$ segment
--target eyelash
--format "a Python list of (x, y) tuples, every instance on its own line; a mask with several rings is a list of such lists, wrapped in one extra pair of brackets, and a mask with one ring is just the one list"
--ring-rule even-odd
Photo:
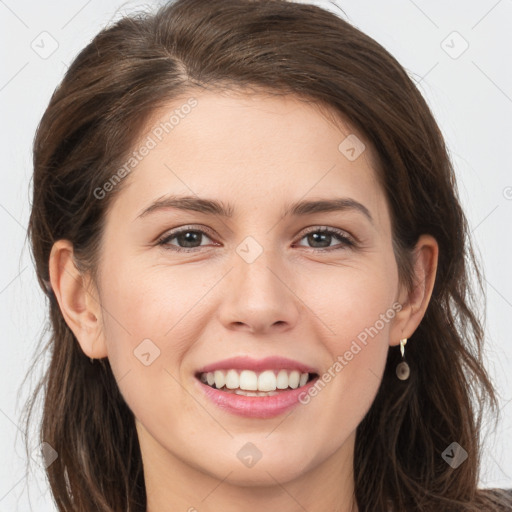
[[(341, 247), (313, 248), (308, 248), (314, 252), (328, 252), (345, 249), (347, 247), (352, 248), (357, 245), (354, 239), (346, 235), (343, 231), (333, 228), (322, 227), (313, 229), (303, 234), (299, 240), (301, 240), (308, 235), (315, 233), (327, 234), (336, 236), (341, 242)], [(211, 238), (214, 238), (209, 231), (202, 229), (197, 229), (193, 227), (185, 227), (169, 233), (158, 239), (157, 244), (167, 250), (178, 252), (195, 252), (202, 247), (184, 248), (176, 246), (170, 245), (169, 241), (184, 233), (191, 232), (203, 234)]]

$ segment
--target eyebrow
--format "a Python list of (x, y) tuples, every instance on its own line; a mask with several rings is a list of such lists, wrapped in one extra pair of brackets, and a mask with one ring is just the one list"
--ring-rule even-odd
[[(233, 206), (213, 199), (200, 198), (196, 196), (178, 196), (172, 195), (160, 198), (144, 209), (136, 218), (142, 218), (153, 212), (173, 208), (188, 211), (194, 211), (206, 214), (214, 215), (226, 218), (232, 218), (234, 214), (234, 210)], [(287, 204), (284, 208), (283, 217), (290, 216), (304, 216), (319, 213), (341, 211), (354, 211), (362, 213), (373, 225), (374, 221), (370, 212), (363, 204), (351, 198), (339, 198), (315, 200), (306, 200)]]

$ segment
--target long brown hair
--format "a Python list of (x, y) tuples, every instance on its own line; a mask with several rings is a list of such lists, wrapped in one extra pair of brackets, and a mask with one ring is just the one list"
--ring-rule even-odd
[[(298, 97), (324, 107), (359, 130), (378, 155), (378, 175), (390, 207), (394, 250), (402, 283), (412, 286), (411, 250), (422, 233), (432, 234), (439, 244), (439, 261), (433, 293), (426, 314), (406, 348), (412, 375), (407, 382), (396, 379), (395, 370), (400, 358), (398, 349), (390, 348), (383, 380), (375, 401), (357, 429), (354, 465), (356, 496), (360, 512), (409, 511), (497, 510), (506, 503), (497, 491), (478, 490), (482, 418), (487, 406), (496, 415), (499, 407), (494, 388), (483, 366), (483, 321), (475, 312), (482, 308), (477, 292), (485, 298), (481, 275), (470, 241), (468, 224), (459, 201), (454, 173), (442, 136), (428, 105), (404, 69), (382, 46), (337, 15), (315, 6), (278, 0), (178, 0), (163, 7), (155, 14), (141, 14), (124, 18), (100, 32), (76, 58), (53, 95), (39, 125), (34, 142), (33, 204), (29, 224), (29, 235), (39, 283), (49, 299), (50, 333), (46, 346), (51, 362), (26, 409), (27, 426), (32, 419), (37, 395), (42, 390), (44, 405), (39, 439), (54, 448), (59, 456), (46, 470), (58, 511), (145, 512), (146, 498), (141, 456), (133, 416), (121, 395), (107, 359), (90, 363), (65, 321), (49, 284), (49, 256), (53, 243), (59, 239), (71, 240), (78, 268), (95, 276), (107, 206), (123, 187), (123, 182), (99, 200), (96, 193), (122, 165), (150, 115), (162, 104), (199, 89), (251, 89)], [(455, 470), (440, 455), (454, 441), (467, 451), (469, 458)], [(476, 278), (471, 286), (471, 270)]]

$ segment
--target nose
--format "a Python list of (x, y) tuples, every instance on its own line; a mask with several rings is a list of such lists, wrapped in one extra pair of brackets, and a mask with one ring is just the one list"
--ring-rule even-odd
[(300, 300), (294, 292), (294, 278), (291, 272), (286, 270), (283, 264), (275, 254), (268, 250), (264, 250), (255, 261), (249, 262), (237, 255), (232, 259), (234, 267), (224, 280), (222, 295), (224, 297), (218, 310), (218, 316), (223, 325), (228, 329), (257, 334), (269, 334), (275, 331), (282, 332), (293, 328), (298, 321), (300, 313)]

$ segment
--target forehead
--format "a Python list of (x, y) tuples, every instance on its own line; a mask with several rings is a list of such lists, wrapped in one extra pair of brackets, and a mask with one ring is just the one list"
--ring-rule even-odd
[(250, 205), (262, 208), (283, 200), (288, 203), (307, 196), (349, 195), (378, 209), (384, 195), (377, 182), (373, 151), (362, 135), (347, 124), (318, 105), (296, 97), (236, 92), (217, 92), (195, 91), (169, 102), (154, 113), (133, 149), (137, 162), (127, 178), (119, 198), (135, 207), (168, 193), (177, 193), (207, 197), (216, 197), (230, 204), (239, 203), (237, 209)]

